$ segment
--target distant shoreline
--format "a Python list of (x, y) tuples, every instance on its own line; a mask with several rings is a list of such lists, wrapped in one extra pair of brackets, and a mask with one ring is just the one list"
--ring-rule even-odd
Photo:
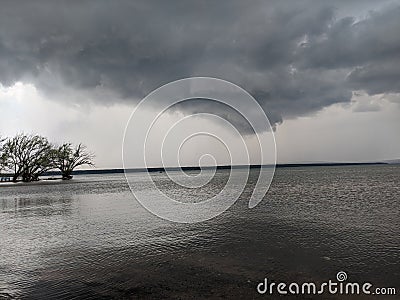
[[(277, 164), (276, 169), (285, 168), (310, 167), (324, 167), (347, 166), (394, 165), (400, 165), (399, 163), (377, 162), (367, 162), (363, 163), (316, 163), (294, 164)], [(40, 180), (38, 181), (27, 183), (20, 180), (18, 182), (6, 181), (0, 182), (0, 186), (14, 186), (15, 184), (22, 185), (27, 185), (40, 183), (43, 184), (47, 184), (68, 183), (70, 180), (62, 180), (62, 178), (57, 176), (61, 176), (61, 173), (56, 171), (51, 171), (42, 175)], [(128, 173), (139, 173), (143, 172), (160, 173), (167, 171), (177, 171), (181, 169), (185, 171), (200, 171), (201, 167), (193, 167), (187, 166), (182, 168), (176, 167), (172, 167), (164, 168), (160, 167), (146, 168), (133, 168), (125, 170)], [(88, 170), (75, 170), (72, 175), (91, 175), (114, 174), (124, 174), (124, 169), (90, 169)], [(233, 166), (225, 165), (217, 166), (217, 170), (241, 169), (246, 168), (254, 169), (267, 168), (272, 168), (272, 165), (237, 165)], [(212, 170), (214, 167), (207, 166), (202, 168), (206, 170)], [(2, 177), (12, 177), (12, 174), (1, 174)], [(42, 178), (47, 177), (49, 178)]]
[[(366, 163), (320, 163), (298, 164), (277, 164), (276, 168), (303, 167), (313, 167), (336, 166), (351, 166), (374, 165), (388, 165), (388, 163), (382, 162), (368, 162)], [(185, 167), (169, 167), (165, 168), (161, 167), (143, 168), (134, 168), (126, 169), (126, 173), (149, 172), (155, 172), (176, 171), (181, 169), (185, 171), (200, 171), (202, 168), (195, 166), (196, 167), (187, 166)], [(120, 174), (125, 172), (125, 169), (91, 169), (87, 170), (75, 170), (72, 175), (83, 175), (106, 174)], [(237, 169), (246, 168), (255, 169), (272, 167), (272, 165), (249, 165), (251, 166), (241, 165), (232, 166), (228, 165), (223, 165), (221, 166), (216, 166), (217, 170)], [(58, 172), (49, 172), (44, 175), (49, 176), (56, 176), (61, 174)], [(203, 169), (214, 169), (214, 167), (203, 167)]]
[[(392, 165), (391, 163), (383, 162), (367, 162), (363, 163), (323, 163), (285, 164), (277, 164), (275, 168), (285, 168), (308, 167), (319, 167), (342, 166), (352, 166), (375, 165)], [(141, 168), (134, 168), (126, 169), (127, 173), (154, 172), (176, 171), (181, 169), (185, 171), (199, 171), (202, 169), (197, 166), (187, 166), (183, 167), (169, 167), (165, 168), (161, 167)], [(95, 169), (77, 170), (73, 171), (72, 175), (85, 175), (108, 174), (122, 174), (126, 171), (120, 168), (114, 169)], [(215, 167), (219, 170), (250, 168), (250, 169), (269, 168), (274, 167), (271, 165), (237, 165), (233, 166), (227, 165), (223, 165)], [(61, 176), (61, 173), (57, 171), (51, 171), (44, 174), (43, 176)], [(209, 170), (214, 169), (214, 167), (208, 166), (203, 167), (203, 169)], [(6, 173), (1, 175), (4, 177), (10, 177), (13, 175)]]

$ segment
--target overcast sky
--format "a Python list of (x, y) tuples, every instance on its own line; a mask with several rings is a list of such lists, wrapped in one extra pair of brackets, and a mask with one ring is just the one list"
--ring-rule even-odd
[[(31, 1), (2, 1), (0, 15), (0, 134), (11, 135), (21, 131), (40, 133), (57, 142), (67, 141), (83, 142), (96, 153), (96, 167), (121, 167), (121, 152), (123, 132), (130, 114), (138, 102), (150, 92), (168, 82), (191, 76), (209, 76), (228, 80), (247, 90), (263, 108), (275, 130), (279, 162), (340, 161), (376, 161), (400, 157), (400, 1), (244, 1), (240, 0), (230, 1), (42, 1)], [(165, 118), (163, 127), (188, 114), (200, 112), (212, 112), (229, 120), (249, 141), (254, 137), (237, 115), (206, 101), (191, 101), (172, 110)], [(214, 142), (201, 139), (187, 147), (183, 160), (185, 165), (196, 164), (200, 153), (216, 151), (219, 163), (227, 162)], [(222, 132), (226, 129), (215, 123), (215, 132)], [(150, 157), (152, 165), (160, 164), (157, 157)], [(207, 120), (196, 120), (196, 126)]]

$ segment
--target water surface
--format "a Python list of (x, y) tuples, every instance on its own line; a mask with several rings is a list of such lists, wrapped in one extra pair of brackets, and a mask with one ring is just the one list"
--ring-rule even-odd
[[(400, 287), (400, 221), (400, 166), (302, 167), (278, 169), (268, 194), (256, 208), (248, 209), (247, 204), (257, 177), (257, 170), (251, 172), (248, 187), (234, 206), (219, 217), (198, 224), (177, 224), (162, 220), (146, 211), (132, 196), (123, 175), (76, 176), (74, 180), (66, 182), (45, 182), (10, 186), (0, 184), (0, 298), (59, 299), (84, 298), (92, 299), (157, 298), (254, 298), (258, 296), (255, 287), (265, 277), (277, 281), (325, 281), (335, 278), (337, 271), (344, 270), (352, 281), (371, 282), (377, 286)], [(224, 184), (230, 172), (226, 170), (219, 170), (216, 178), (205, 188), (187, 194), (188, 199), (197, 199), (216, 193)], [(169, 184), (166, 173), (153, 175), (155, 182), (170, 195), (182, 195), (183, 191), (175, 185)], [(131, 174), (139, 189), (143, 178), (138, 174)]]

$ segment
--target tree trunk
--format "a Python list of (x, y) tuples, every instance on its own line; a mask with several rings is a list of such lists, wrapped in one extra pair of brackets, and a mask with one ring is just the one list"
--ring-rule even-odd
[(22, 181), (25, 182), (30, 182), (31, 181), (31, 177), (30, 174), (26, 173), (22, 175)]
[(66, 172), (62, 172), (62, 179), (65, 180), (71, 180), (73, 178), (72, 173), (71, 171), (64, 171)]

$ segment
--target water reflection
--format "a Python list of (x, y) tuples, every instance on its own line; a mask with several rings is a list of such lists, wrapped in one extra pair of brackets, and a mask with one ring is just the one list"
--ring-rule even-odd
[(49, 197), (34, 198), (30, 198), (25, 196), (26, 197), (18, 197), (14, 198), (14, 201), (6, 200), (0, 200), (1, 206), (1, 212), (4, 213), (12, 214), (16, 217), (40, 216), (44, 217), (53, 215), (54, 214), (60, 214), (64, 215), (71, 214), (72, 201), (73, 201), (71, 197), (64, 196), (59, 198)]

